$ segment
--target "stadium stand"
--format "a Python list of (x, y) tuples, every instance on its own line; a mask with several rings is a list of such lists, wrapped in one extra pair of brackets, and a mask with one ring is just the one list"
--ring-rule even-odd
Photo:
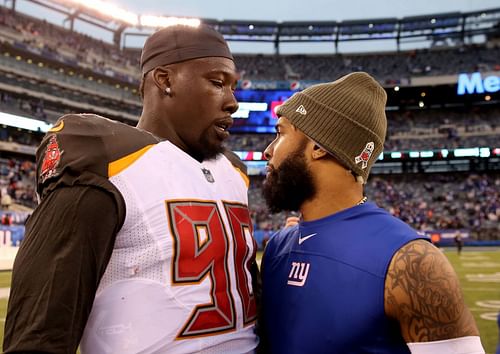
[[(139, 52), (99, 40), (0, 6), (0, 111), (52, 123), (64, 113), (94, 113), (135, 125), (141, 109), (139, 93)], [(289, 87), (292, 81), (312, 82), (333, 80), (346, 73), (361, 70), (369, 72), (384, 84), (389, 92), (399, 83), (411, 86), (414, 78), (429, 78), (437, 81), (464, 72), (500, 72), (500, 41), (493, 36), (493, 40), (480, 44), (473, 44), (391, 53), (308, 55), (236, 55), (236, 62), (244, 81), (263, 81), (261, 87), (276, 88), (278, 82)], [(463, 170), (459, 173), (451, 167), (444, 173), (424, 173), (418, 169), (410, 174), (377, 174), (368, 181), (367, 194), (370, 199), (420, 230), (468, 229), (473, 240), (500, 240), (499, 218), (500, 214), (499, 200), (500, 180), (498, 169)], [(417, 101), (387, 111), (389, 130), (385, 150), (389, 152), (484, 147), (498, 148), (500, 132), (500, 110), (499, 99), (488, 101), (449, 105), (444, 104), (419, 106)], [(19, 207), (36, 207), (34, 180), (34, 151), (44, 133), (3, 125), (0, 129), (0, 187), (3, 215), (9, 214), (17, 224), (23, 224), (30, 211)], [(251, 177), (249, 196), (257, 241), (261, 242), (285, 222), (286, 214), (269, 215), (261, 195), (262, 174)], [(227, 144), (233, 151), (262, 151), (274, 138), (273, 134), (233, 133)]]
[(137, 71), (139, 60), (137, 56), (126, 57), (117, 47), (86, 35), (76, 33), (43, 20), (37, 19), (17, 12), (14, 14), (3, 5), (0, 9), (0, 16), (1, 36), (21, 48), (34, 50), (39, 53), (44, 54), (56, 60), (64, 61), (69, 64), (78, 65), (109, 76), (115, 76), (124, 81), (129, 81)]
[[(370, 178), (366, 187), (366, 194), (369, 199), (419, 230), (424, 231), (444, 229), (465, 229), (472, 230), (471, 237), (475, 240), (500, 240), (498, 221), (500, 217), (500, 174), (478, 174), (460, 173), (458, 174), (432, 174), (375, 176)], [(262, 179), (253, 179), (250, 190), (250, 197), (253, 202), (252, 213), (258, 229), (268, 233), (266, 236), (261, 231), (256, 237), (270, 237), (269, 232), (282, 227), (288, 214), (284, 213), (273, 215), (270, 219), (261, 195), (261, 190)]]
[[(490, 42), (483, 44), (461, 45), (457, 47), (440, 47), (395, 53), (374, 54), (296, 55), (236, 55), (237, 66), (245, 79), (274, 81), (278, 80), (301, 79), (312, 81), (330, 81), (353, 71), (367, 71), (382, 82), (390, 82), (406, 78), (424, 76), (453, 75), (459, 72), (492, 71), (500, 71), (500, 43)], [(28, 51), (65, 64), (94, 72), (125, 83), (137, 84), (139, 80), (139, 50), (121, 50), (116, 46), (20, 13), (12, 14), (5, 6), (0, 6), (0, 36), (4, 45), (9, 44), (16, 49)]]
[(331, 81), (353, 71), (367, 71), (382, 82), (388, 82), (418, 76), (454, 75), (458, 72), (467, 72), (500, 70), (500, 46), (471, 45), (466, 47), (454, 48), (444, 48), (416, 50), (401, 53), (383, 54), (369, 54), (347, 55), (343, 54), (314, 56), (306, 55), (281, 55), (278, 59), (272, 56), (237, 56), (238, 67), (243, 69), (245, 78), (271, 80), (285, 80), (290, 78), (289, 72), (293, 73), (293, 78), (298, 79), (322, 81)]
[[(500, 132), (500, 108), (495, 105), (478, 107), (454, 109), (443, 109), (407, 110), (402, 112), (391, 111), (387, 112), (388, 122), (388, 135), (384, 151), (394, 151), (424, 149), (435, 149), (482, 146), (492, 146), (497, 143)], [(228, 143), (231, 149), (242, 151), (248, 150), (261, 151), (275, 138), (272, 134), (233, 134), (230, 138)]]
[(34, 184), (35, 174), (35, 166), (33, 161), (13, 158), (8, 159), (0, 158), (0, 194), (2, 209), (8, 210), (12, 207), (12, 203), (15, 202), (28, 207), (33, 208), (37, 205), (37, 201)]

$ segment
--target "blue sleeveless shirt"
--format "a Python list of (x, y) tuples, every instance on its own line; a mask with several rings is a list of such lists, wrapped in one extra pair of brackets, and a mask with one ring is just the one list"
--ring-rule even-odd
[(394, 253), (407, 243), (420, 237), (414, 229), (372, 203), (365, 203), (339, 212), (321, 219), (309, 222), (303, 222), (296, 226), (279, 231), (268, 242), (263, 259), (262, 267), (263, 287), (262, 291), (263, 321), (263, 333), (269, 343), (268, 352), (273, 354), (372, 353), (410, 353), (399, 329), (399, 324), (385, 315), (384, 304), (384, 290), (386, 273)]

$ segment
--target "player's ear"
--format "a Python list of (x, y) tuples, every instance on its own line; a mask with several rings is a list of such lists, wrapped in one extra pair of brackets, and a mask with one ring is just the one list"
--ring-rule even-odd
[(161, 66), (154, 69), (153, 68), (152, 75), (152, 80), (157, 88), (162, 92), (168, 92), (170, 88), (171, 84), (170, 85), (172, 74), (172, 72), (170, 68), (166, 67), (161, 67)]
[(314, 143), (314, 145), (312, 149), (312, 155), (311, 153), (312, 158), (317, 160), (318, 159), (324, 158), (329, 156), (328, 152), (324, 149), (318, 145)]

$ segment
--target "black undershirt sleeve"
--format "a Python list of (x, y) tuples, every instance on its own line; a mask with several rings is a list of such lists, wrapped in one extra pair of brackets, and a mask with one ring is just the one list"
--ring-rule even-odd
[(4, 353), (75, 353), (90, 313), (97, 288), (111, 256), (116, 235), (120, 226), (116, 199), (103, 189), (89, 186), (75, 186), (56, 189), (46, 196), (40, 205), (34, 212), (26, 226), (26, 232), (14, 264), (3, 346)]

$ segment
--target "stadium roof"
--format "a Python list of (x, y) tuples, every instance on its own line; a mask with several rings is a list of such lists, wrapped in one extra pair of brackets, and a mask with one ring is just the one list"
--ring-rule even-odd
[[(380, 18), (344, 21), (289, 21), (285, 22), (273, 21), (199, 19), (213, 26), (223, 34), (228, 41), (243, 42), (273, 42), (277, 53), (281, 43), (300, 42), (333, 42), (337, 48), (339, 42), (366, 40), (394, 40), (399, 47), (400, 42), (438, 39), (444, 37), (462, 39), (480, 34), (487, 35), (500, 33), (500, 7), (483, 11), (440, 13), (399, 18)], [(64, 15), (72, 30), (75, 21), (82, 21), (113, 33), (114, 43), (124, 47), (129, 36), (148, 36), (154, 28), (188, 19), (164, 16), (149, 16), (133, 13), (120, 8), (104, 0), (26, 0)], [(16, 1), (12, 1), (12, 9), (15, 9)]]

